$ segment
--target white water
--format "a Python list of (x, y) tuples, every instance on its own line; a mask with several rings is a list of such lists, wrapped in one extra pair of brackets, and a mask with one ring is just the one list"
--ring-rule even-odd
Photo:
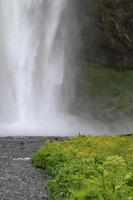
[[(68, 15), (66, 14), (68, 7), (68, 0), (0, 0), (0, 125), (1, 135), (27, 135), (32, 134), (39, 135), (61, 135), (72, 134), (84, 130), (84, 131), (88, 132), (91, 128), (82, 123), (82, 129), (79, 121), (73, 117), (67, 114), (65, 109), (69, 103), (70, 93), (71, 93), (67, 87), (67, 101), (63, 102), (62, 89), (66, 83), (65, 78), (66, 67), (68, 69), (69, 65), (67, 60), (69, 60), (67, 51), (68, 52), (72, 50), (68, 48), (70, 41), (67, 32), (70, 32), (71, 27), (67, 27), (67, 22), (70, 21), (72, 26), (73, 19)], [(67, 78), (67, 82), (70, 87), (74, 87), (70, 85), (71, 79), (69, 75), (73, 73), (71, 70)]]
[[(0, 102), (0, 125), (2, 134), (27, 134), (41, 132), (41, 134), (59, 134), (58, 131), (62, 131), (67, 132), (67, 127), (69, 123), (64, 120), (64, 115), (61, 111), (61, 88), (63, 84), (65, 63), (65, 39), (63, 18), (66, 6), (66, 0), (1, 0), (0, 3), (0, 78), (0, 93), (1, 97)], [(70, 129), (71, 131), (71, 124)]]
[[(43, 115), (52, 112), (52, 114), (55, 114), (56, 110), (54, 90), (57, 85), (63, 82), (64, 60), (63, 49), (59, 44), (55, 44), (56, 36), (59, 26), (60, 20), (64, 6), (65, 0), (45, 1), (45, 3), (41, 3), (44, 1), (34, 0), (20, 0), (22, 1), (16, 0), (2, 0), (1, 3), (2, 21), (5, 27), (2, 27), (5, 29), (3, 37), (5, 41), (5, 54), (7, 61), (7, 65), (2, 67), (6, 67), (10, 72), (14, 81), (16, 102), (15, 102), (17, 110), (17, 120), (21, 123), (25, 123), (35, 117), (31, 110), (34, 110), (33, 100), (35, 99), (34, 95), (38, 95), (41, 105), (41, 111)], [(38, 94), (34, 93), (35, 87), (37, 87)], [(45, 5), (44, 10), (40, 8)], [(43, 14), (46, 8), (46, 13), (44, 16)], [(58, 52), (57, 52), (57, 47), (59, 48)], [(35, 105), (38, 107), (40, 105)], [(40, 87), (38, 86), (40, 83)]]

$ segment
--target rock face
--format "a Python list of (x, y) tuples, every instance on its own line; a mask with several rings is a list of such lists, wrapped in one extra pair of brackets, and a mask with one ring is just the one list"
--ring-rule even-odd
[(75, 13), (76, 13), (80, 29), (81, 39), (81, 52), (80, 61), (83, 63), (93, 63), (111, 66), (112, 67), (118, 67), (116, 66), (125, 67), (133, 67), (133, 1), (131, 0), (81, 0), (73, 0), (75, 7)]

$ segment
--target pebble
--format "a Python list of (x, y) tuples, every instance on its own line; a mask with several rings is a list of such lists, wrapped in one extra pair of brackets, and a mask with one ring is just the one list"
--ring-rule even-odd
[(43, 144), (46, 139), (42, 137), (20, 137), (22, 138), (16, 137), (9, 137), (5, 138), (0, 138), (0, 200), (48, 200), (48, 197), (46, 192), (44, 189), (48, 182), (50, 178), (46, 173), (45, 171), (38, 169), (36, 169), (32, 166), (31, 161), (32, 154)]

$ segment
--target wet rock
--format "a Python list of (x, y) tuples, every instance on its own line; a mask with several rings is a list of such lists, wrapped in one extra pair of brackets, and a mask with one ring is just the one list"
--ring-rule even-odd
[(115, 67), (121, 66), (123, 67), (127, 67), (131, 66), (133, 69), (133, 9), (133, 1), (129, 0), (118, 0), (120, 1), (112, 0), (113, 1), (107, 0), (73, 0), (74, 7), (74, 11), (78, 20), (79, 25), (80, 29), (82, 45), (81, 46), (81, 55), (80, 59), (81, 63), (93, 63)]

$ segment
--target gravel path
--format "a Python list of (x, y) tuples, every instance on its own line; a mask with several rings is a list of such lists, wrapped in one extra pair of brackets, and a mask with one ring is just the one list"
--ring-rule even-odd
[(44, 191), (44, 186), (46, 185), (49, 178), (47, 174), (43, 171), (38, 169), (33, 168), (31, 164), (31, 156), (33, 153), (35, 151), (40, 147), (44, 140), (44, 138), (40, 137), (28, 137), (20, 138), (14, 137), (16, 138), (0, 138), (0, 200), (48, 200), (48, 198), (45, 192)]

